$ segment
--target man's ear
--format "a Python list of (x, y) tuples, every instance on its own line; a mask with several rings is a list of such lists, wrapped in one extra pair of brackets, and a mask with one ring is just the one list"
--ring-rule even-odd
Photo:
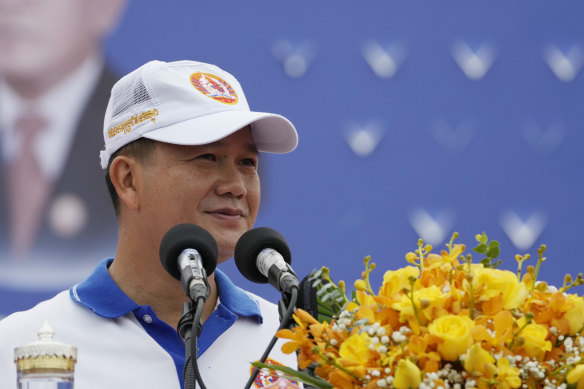
[(120, 207), (124, 206), (132, 210), (138, 210), (140, 205), (137, 187), (137, 179), (139, 167), (139, 163), (134, 159), (130, 157), (121, 155), (116, 157), (111, 163), (109, 172), (111, 181), (117, 193), (120, 200)]

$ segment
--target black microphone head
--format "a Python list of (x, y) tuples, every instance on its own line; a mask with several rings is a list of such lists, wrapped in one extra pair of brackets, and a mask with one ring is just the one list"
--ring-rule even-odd
[(260, 273), (256, 265), (256, 261), (259, 254), (263, 249), (270, 248), (275, 250), (281, 254), (286, 263), (291, 264), (291, 253), (287, 243), (283, 236), (275, 230), (265, 227), (260, 227), (248, 231), (241, 236), (236, 245), (234, 256), (237, 267), (243, 276), (252, 282), (261, 283), (268, 283), (268, 278)]
[(208, 275), (212, 274), (217, 264), (218, 253), (218, 249), (216, 241), (210, 233), (202, 227), (192, 224), (185, 223), (174, 226), (165, 234), (161, 241), (159, 252), (161, 262), (166, 271), (174, 278), (180, 280), (181, 275), (177, 260), (182, 251), (186, 249), (194, 249), (198, 251), (202, 258), (203, 267)]

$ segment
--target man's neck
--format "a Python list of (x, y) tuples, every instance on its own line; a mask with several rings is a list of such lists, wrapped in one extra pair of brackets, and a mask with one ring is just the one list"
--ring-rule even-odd
[[(113, 262), (108, 269), (111, 277), (125, 294), (139, 305), (149, 305), (154, 311), (159, 319), (176, 329), (181, 316), (184, 303), (189, 300), (180, 282), (176, 280), (166, 273), (158, 260), (137, 265), (136, 261), (140, 256), (126, 257), (119, 249)], [(218, 298), (218, 291), (213, 273), (208, 278), (210, 293), (203, 310), (201, 319), (203, 323), (214, 311)]]

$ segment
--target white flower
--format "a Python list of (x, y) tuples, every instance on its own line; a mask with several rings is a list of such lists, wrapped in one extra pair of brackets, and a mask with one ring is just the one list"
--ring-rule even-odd
[(403, 327), (400, 327), (399, 331), (403, 334), (411, 333), (412, 331), (409, 327), (405, 326), (401, 326)]
[(566, 339), (565, 337), (564, 343), (563, 341), (565, 348), (566, 346), (566, 351), (570, 352), (571, 350), (572, 352), (573, 345), (573, 341), (571, 337), (567, 337)]
[(400, 343), (404, 342), (406, 339), (405, 335), (401, 332), (396, 331), (392, 333), (392, 337), (393, 341), (399, 344)]

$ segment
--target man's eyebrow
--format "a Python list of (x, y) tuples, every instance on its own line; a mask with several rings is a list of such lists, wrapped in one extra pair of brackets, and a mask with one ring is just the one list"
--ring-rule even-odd
[(246, 143), (244, 146), (248, 151), (256, 153), (259, 153), (257, 146), (256, 147), (255, 143)]

